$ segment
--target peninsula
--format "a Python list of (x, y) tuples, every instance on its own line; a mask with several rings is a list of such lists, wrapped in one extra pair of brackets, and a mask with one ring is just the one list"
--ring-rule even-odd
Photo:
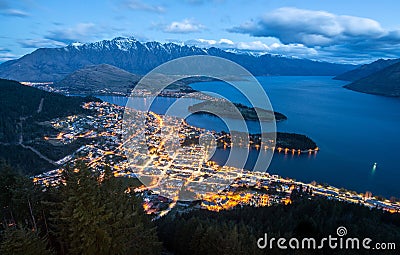
[(237, 109), (239, 111), (242, 117), (246, 120), (272, 121), (275, 118), (276, 121), (282, 121), (288, 119), (285, 115), (281, 113), (255, 107), (249, 107), (245, 105), (238, 103), (229, 103), (226, 101), (206, 101), (188, 107), (188, 109), (191, 113), (198, 114), (214, 114), (223, 117), (232, 118), (236, 119), (241, 118), (237, 113)]

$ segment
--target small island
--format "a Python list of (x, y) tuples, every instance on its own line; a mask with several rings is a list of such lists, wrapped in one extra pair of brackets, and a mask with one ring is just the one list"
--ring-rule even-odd
[(236, 119), (240, 118), (237, 113), (237, 109), (241, 113), (242, 117), (246, 120), (265, 121), (281, 121), (288, 119), (284, 114), (260, 108), (254, 107), (256, 108), (251, 107), (238, 103), (232, 103), (225, 101), (220, 101), (207, 101), (196, 104), (188, 107), (188, 109), (191, 113), (198, 114), (213, 114), (222, 117), (232, 118)]

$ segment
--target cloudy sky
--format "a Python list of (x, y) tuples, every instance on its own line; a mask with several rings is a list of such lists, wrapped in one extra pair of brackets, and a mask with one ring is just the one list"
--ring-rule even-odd
[(90, 42), (122, 36), (132, 36), (141, 41), (177, 42), (204, 47), (213, 46), (228, 49), (247, 50), (334, 62), (355, 63), (363, 63), (370, 62), (378, 58), (400, 58), (400, 22), (399, 16), (400, 4), (392, 0), (260, 0), (182, 0), (178, 1), (164, 0), (155, 1), (135, 0), (70, 0), (66, 1), (50, 0), (0, 0), (0, 62), (17, 58), (41, 47), (61, 47), (74, 42)]

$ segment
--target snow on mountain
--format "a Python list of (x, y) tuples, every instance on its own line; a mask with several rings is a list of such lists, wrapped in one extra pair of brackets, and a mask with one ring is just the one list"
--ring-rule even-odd
[(75, 71), (82, 68), (93, 65), (106, 64), (111, 65), (135, 74), (144, 74), (161, 64), (176, 58), (197, 55), (209, 55), (226, 58), (241, 65), (256, 75), (336, 75), (354, 68), (354, 66), (312, 61), (303, 59), (296, 59), (262, 53), (239, 51), (234, 49), (224, 50), (215, 47), (203, 48), (173, 43), (147, 42), (140, 42), (132, 37), (118, 37), (111, 40), (105, 40), (89, 43), (74, 43), (61, 48), (41, 48), (16, 60), (7, 61), (0, 65), (0, 77), (22, 81), (34, 81), (38, 82), (49, 81), (59, 81)]

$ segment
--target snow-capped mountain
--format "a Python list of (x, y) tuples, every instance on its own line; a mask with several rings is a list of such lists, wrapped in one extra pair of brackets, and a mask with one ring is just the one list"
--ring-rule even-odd
[(173, 59), (186, 56), (199, 55), (209, 55), (221, 57), (234, 61), (246, 68), (255, 75), (336, 75), (354, 68), (354, 66), (336, 64), (300, 59), (288, 58), (266, 54), (260, 55), (246, 54), (230, 51), (226, 51), (216, 48), (199, 48), (194, 46), (180, 45), (173, 43), (145, 42), (140, 42), (132, 37), (128, 38), (118, 37), (111, 40), (107, 40), (91, 43), (73, 43), (65, 47), (59, 48), (41, 48), (16, 60), (7, 61), (0, 65), (0, 77), (10, 79), (21, 81), (59, 81), (71, 73), (87, 66), (102, 64), (106, 64), (114, 66), (135, 74), (144, 74), (161, 64)]

